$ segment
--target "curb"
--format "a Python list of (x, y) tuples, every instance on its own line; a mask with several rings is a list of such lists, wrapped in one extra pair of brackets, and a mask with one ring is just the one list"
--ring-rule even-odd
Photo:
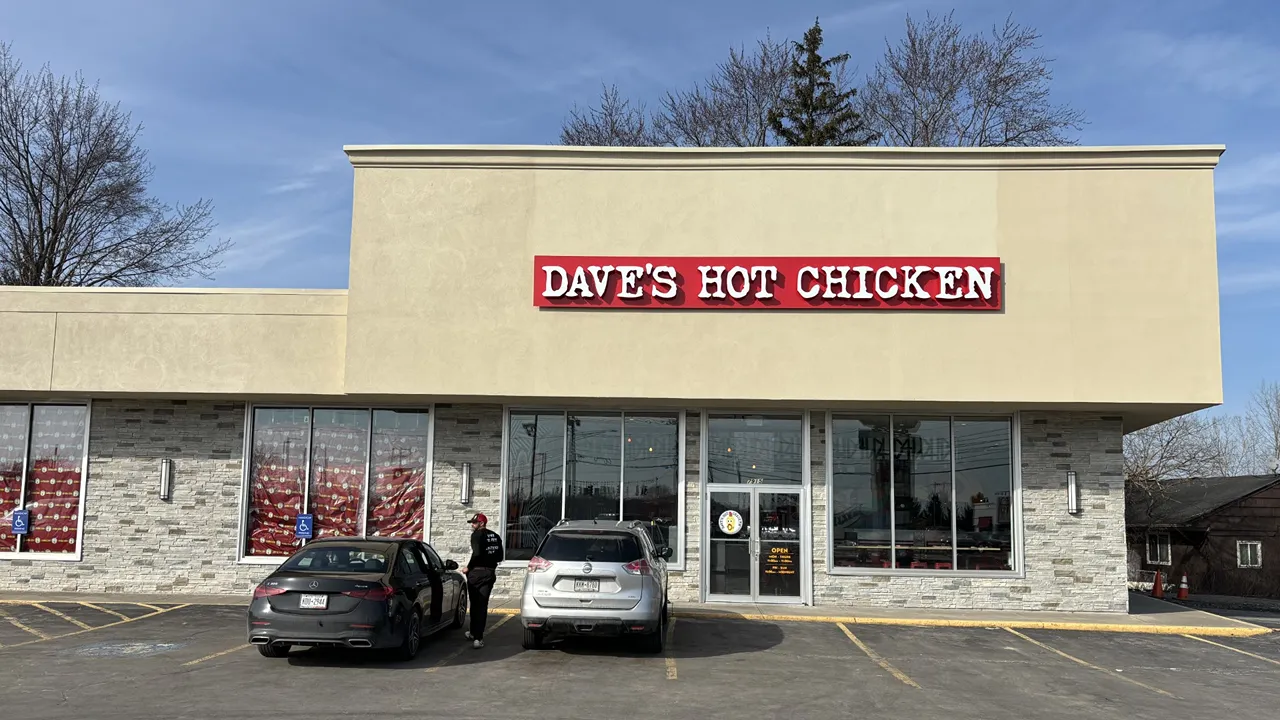
[[(1163, 635), (1195, 635), (1205, 637), (1250, 637), (1268, 634), (1275, 631), (1269, 628), (1244, 623), (1239, 627), (1172, 625), (1138, 625), (1115, 623), (1097, 623), (1079, 622), (972, 620), (925, 618), (889, 618), (743, 613), (691, 610), (681, 610), (673, 609), (673, 616), (685, 619), (724, 619), (765, 622), (843, 623), (849, 625), (973, 628), (1004, 628)], [(497, 615), (518, 615), (520, 611), (515, 608), (490, 608), (489, 613)]]

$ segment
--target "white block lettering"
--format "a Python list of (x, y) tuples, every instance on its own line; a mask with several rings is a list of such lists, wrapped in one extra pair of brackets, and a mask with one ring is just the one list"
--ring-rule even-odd
[(778, 277), (778, 271), (776, 266), (752, 266), (750, 273), (753, 280), (758, 280), (759, 288), (754, 297), (760, 299), (770, 299), (774, 297), (771, 285), (776, 284)]
[(601, 298), (605, 297), (608, 287), (609, 277), (615, 267), (608, 264), (604, 266), (590, 266), (588, 269), (594, 281), (596, 296)]
[(966, 265), (965, 269), (969, 289), (965, 295), (966, 299), (980, 299), (988, 300), (992, 298), (992, 280), (993, 268), (989, 267), (977, 268)]
[[(543, 297), (553, 298), (563, 296), (566, 292), (568, 288), (568, 275), (564, 268), (560, 266), (549, 265), (542, 268), (546, 277), (545, 288), (542, 294)], [(553, 286), (553, 277), (556, 280)]]
[(856, 286), (856, 290), (852, 294), (852, 299), (872, 299), (873, 295), (868, 289), (869, 285), (868, 278), (869, 273), (874, 269), (868, 266), (857, 266), (850, 269), (856, 272), (858, 276)]
[[(651, 289), (651, 294), (655, 297), (662, 299), (672, 299), (676, 297), (677, 293), (677, 286), (675, 280), (677, 275), (676, 270), (673, 266), (664, 266), (656, 266), (652, 271), (653, 285)], [(665, 289), (659, 289), (661, 285)]]
[(748, 270), (744, 267), (740, 266), (735, 266), (729, 270), (726, 279), (726, 284), (729, 296), (735, 299), (743, 299), (750, 293), (750, 279)]
[[(841, 298), (848, 299), (852, 297), (848, 290), (848, 276), (849, 266), (825, 266), (821, 269), (824, 270), (826, 289), (822, 296), (827, 299)], [(838, 292), (833, 289), (838, 286)]]
[(593, 297), (591, 293), (590, 286), (587, 279), (587, 274), (583, 267), (580, 266), (576, 268), (570, 288), (564, 297), (581, 297), (588, 298)]
[(956, 289), (956, 284), (963, 272), (962, 268), (950, 266), (940, 266), (933, 269), (938, 273), (940, 280), (939, 289), (935, 296), (938, 300), (956, 300), (962, 297), (961, 293)]
[(886, 274), (891, 278), (896, 280), (897, 274), (897, 269), (893, 267), (882, 267), (876, 270), (875, 277), (876, 294), (882, 299), (890, 299), (896, 297), (899, 289), (896, 282), (891, 283), (889, 289), (885, 289), (882, 283), (882, 277)]
[[(797, 290), (799, 295), (804, 299), (811, 299), (817, 296), (821, 290), (821, 285), (818, 284), (818, 268), (811, 266), (806, 266), (799, 270), (797, 278)], [(810, 288), (806, 289), (804, 285), (805, 275), (810, 275), (813, 279), (814, 283)]]
[(916, 298), (927, 299), (931, 297), (918, 281), (922, 274), (931, 270), (931, 266), (903, 266), (903, 290), (901, 297), (908, 299)]
[(637, 299), (643, 297), (643, 292), (639, 286), (639, 280), (645, 272), (645, 268), (640, 266), (619, 266), (616, 268), (620, 275), (621, 280), (617, 297), (625, 299)]
[[(713, 298), (722, 299), (726, 297), (724, 290), (724, 276), (725, 266), (699, 266), (702, 280), (699, 298), (706, 299)], [(714, 284), (715, 288), (714, 292), (709, 291), (709, 287)]]

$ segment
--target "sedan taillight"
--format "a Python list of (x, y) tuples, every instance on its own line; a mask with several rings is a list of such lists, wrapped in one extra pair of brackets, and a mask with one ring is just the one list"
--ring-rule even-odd
[(628, 573), (634, 575), (650, 575), (650, 567), (647, 561), (642, 558), (629, 563), (623, 566), (623, 570)]
[(255, 599), (283, 594), (287, 591), (283, 588), (260, 585), (255, 588), (253, 595)]
[(552, 566), (552, 562), (537, 556), (535, 556), (528, 561), (528, 572), (534, 573), (548, 571)]
[(379, 602), (390, 599), (396, 592), (393, 588), (386, 586), (379, 586), (374, 588), (344, 591), (341, 594), (351, 597)]

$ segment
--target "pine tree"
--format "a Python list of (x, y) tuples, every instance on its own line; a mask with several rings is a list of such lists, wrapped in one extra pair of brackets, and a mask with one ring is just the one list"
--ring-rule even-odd
[(823, 40), (819, 22), (815, 18), (815, 23), (805, 34), (802, 42), (794, 42), (794, 54), (790, 69), (790, 92), (777, 108), (770, 113), (770, 123), (774, 132), (785, 144), (793, 146), (850, 146), (867, 145), (877, 138), (866, 131), (865, 123), (853, 104), (856, 88), (845, 89), (833, 79), (832, 70), (841, 71), (850, 56), (846, 53), (823, 59), (820, 53)]

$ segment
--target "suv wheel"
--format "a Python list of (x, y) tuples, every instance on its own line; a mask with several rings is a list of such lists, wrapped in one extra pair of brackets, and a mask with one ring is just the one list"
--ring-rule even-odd
[(665, 623), (660, 622), (657, 628), (652, 632), (640, 637), (640, 648), (642, 652), (653, 654), (658, 654), (663, 652), (665, 644)]
[(541, 631), (533, 629), (526, 628), (523, 634), (522, 647), (527, 650), (535, 650), (542, 649), (543, 645), (543, 636)]

